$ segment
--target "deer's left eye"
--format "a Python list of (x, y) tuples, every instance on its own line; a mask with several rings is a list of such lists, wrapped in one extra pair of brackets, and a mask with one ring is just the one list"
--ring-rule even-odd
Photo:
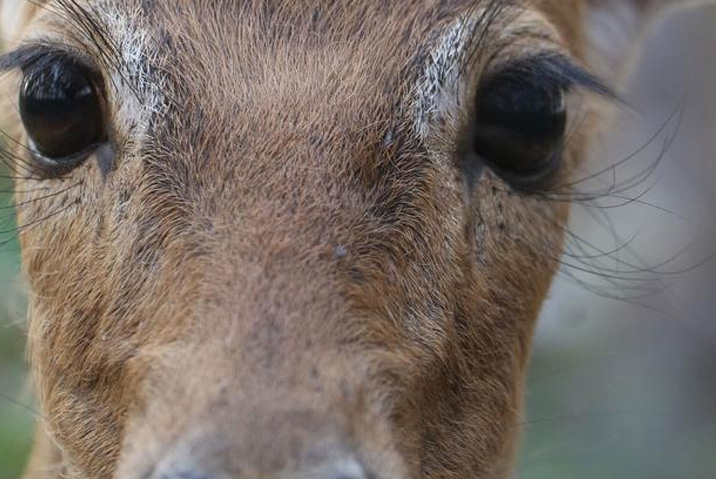
[(503, 71), (486, 80), (478, 91), (472, 135), (472, 149), (496, 173), (513, 186), (530, 188), (538, 185), (552, 174), (559, 165), (567, 121), (564, 97), (565, 90), (559, 82), (545, 81), (543, 77), (527, 74), (521, 69)]
[(82, 162), (106, 138), (103, 109), (100, 93), (89, 71), (85, 67), (70, 59), (61, 57), (51, 61), (42, 62), (25, 69), (19, 99), (19, 107), (22, 120), (29, 136), (31, 149), (37, 153), (36, 158), (41, 168), (53, 176), (65, 173)]

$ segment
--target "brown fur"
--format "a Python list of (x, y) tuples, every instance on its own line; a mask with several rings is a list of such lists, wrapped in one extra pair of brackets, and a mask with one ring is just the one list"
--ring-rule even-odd
[[(231, 1), (97, 2), (89, 2), (98, 12), (119, 9), (148, 36), (152, 49), (147, 78), (123, 77), (149, 98), (139, 80), (165, 79), (159, 88), (167, 109), (143, 122), (129, 90), (107, 79), (116, 154), (113, 170), (105, 176), (92, 158), (63, 181), (17, 181), (20, 225), (47, 218), (22, 233), (23, 264), (31, 286), (29, 343), (34, 376), (53, 445), (42, 435), (27, 477), (34, 479), (58, 463), (71, 479), (140, 479), (174, 454), (189, 456), (213, 477), (271, 477), (351, 453), (377, 478), (507, 478), (518, 434), (523, 380), (534, 323), (557, 265), (568, 205), (513, 193), (489, 171), (475, 185), (467, 185), (456, 160), (469, 105), (421, 139), (414, 132), (410, 107), (426, 56), (443, 31), (461, 16), (479, 13), (489, 2), (397, 0), (390, 2)], [(502, 10), (479, 46), (480, 58), (502, 57), (526, 49), (556, 49), (583, 61), (590, 53), (583, 25), (591, 7), (581, 0), (543, 0)], [(29, 7), (23, 37), (47, 31), (101, 59), (100, 51), (65, 20), (51, 13), (54, 1), (43, 8)], [(565, 177), (583, 157), (591, 128), (582, 128), (572, 138), (565, 156)], [(465, 76), (477, 79), (488, 65), (479, 60), (465, 67)]]

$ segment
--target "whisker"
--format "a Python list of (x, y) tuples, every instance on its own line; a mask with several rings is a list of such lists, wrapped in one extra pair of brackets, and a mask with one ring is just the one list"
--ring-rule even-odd
[(5, 206), (0, 207), (0, 210), (14, 209), (20, 207), (27, 205), (36, 203), (45, 200), (50, 199), (59, 195), (66, 193), (83, 184), (83, 181), (77, 181), (76, 183), (63, 189), (57, 191), (47, 195), (42, 196), (21, 202)]
[(655, 141), (663, 134), (674, 119), (678, 118), (678, 124), (680, 125), (683, 118), (685, 101), (682, 97), (676, 107), (654, 133), (641, 145), (633, 152), (624, 158), (601, 170), (599, 170), (575, 181), (558, 186), (558, 189), (571, 189), (577, 185), (599, 177), (608, 172), (612, 172), (617, 168), (624, 165), (635, 158), (642, 153)]
[(60, 214), (64, 212), (77, 205), (80, 201), (73, 201), (73, 202), (63, 207), (58, 209), (47, 215), (37, 219), (28, 222), (22, 225), (1, 231), (0, 230), (0, 235), (9, 234), (16, 234), (21, 232), (25, 229), (31, 227)]
[(17, 407), (28, 412), (32, 413), (36, 418), (45, 419), (41, 412), (32, 406), (26, 404), (7, 394), (0, 392), (0, 399), (4, 400)]

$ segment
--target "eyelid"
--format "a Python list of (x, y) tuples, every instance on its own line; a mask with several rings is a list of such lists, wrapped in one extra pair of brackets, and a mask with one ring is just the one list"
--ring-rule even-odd
[(36, 41), (24, 45), (0, 57), (0, 73), (20, 69), (24, 73), (24, 78), (28, 78), (61, 61), (71, 62), (85, 69), (89, 79), (96, 87), (99, 94), (105, 98), (105, 80), (100, 69), (87, 55), (67, 45), (54, 42)]
[(566, 92), (573, 88), (580, 88), (609, 100), (622, 102), (614, 90), (607, 85), (599, 78), (577, 64), (567, 56), (557, 53), (544, 53), (527, 57), (514, 59), (507, 62), (488, 74), (483, 80), (483, 84), (502, 75), (508, 75), (523, 78), (540, 83), (547, 87), (558, 87)]
[(96, 64), (84, 54), (76, 49), (64, 44), (56, 42), (38, 41), (35, 41), (25, 44), (12, 51), (0, 56), (0, 72), (7, 72), (18, 68), (23, 70), (35, 67), (40, 69), (47, 65), (60, 59), (70, 60), (85, 68), (89, 71), (98, 76), (100, 71)]

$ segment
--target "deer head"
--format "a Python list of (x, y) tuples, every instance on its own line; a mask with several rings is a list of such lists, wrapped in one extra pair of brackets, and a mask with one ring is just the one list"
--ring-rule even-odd
[(559, 260), (571, 181), (597, 128), (601, 103), (612, 93), (600, 78), (615, 79), (628, 50), (655, 12), (678, 1), (596, 0), (400, 0), (386, 2), (86, 0), (5, 1), (1, 9), (7, 52), (1, 59), (8, 139), (5, 158), (13, 163), (23, 265), (30, 284), (29, 343), (34, 377), (45, 419), (28, 476), (81, 479), (294, 478), (298, 479), (507, 478), (517, 438), (524, 375), (534, 323)]

